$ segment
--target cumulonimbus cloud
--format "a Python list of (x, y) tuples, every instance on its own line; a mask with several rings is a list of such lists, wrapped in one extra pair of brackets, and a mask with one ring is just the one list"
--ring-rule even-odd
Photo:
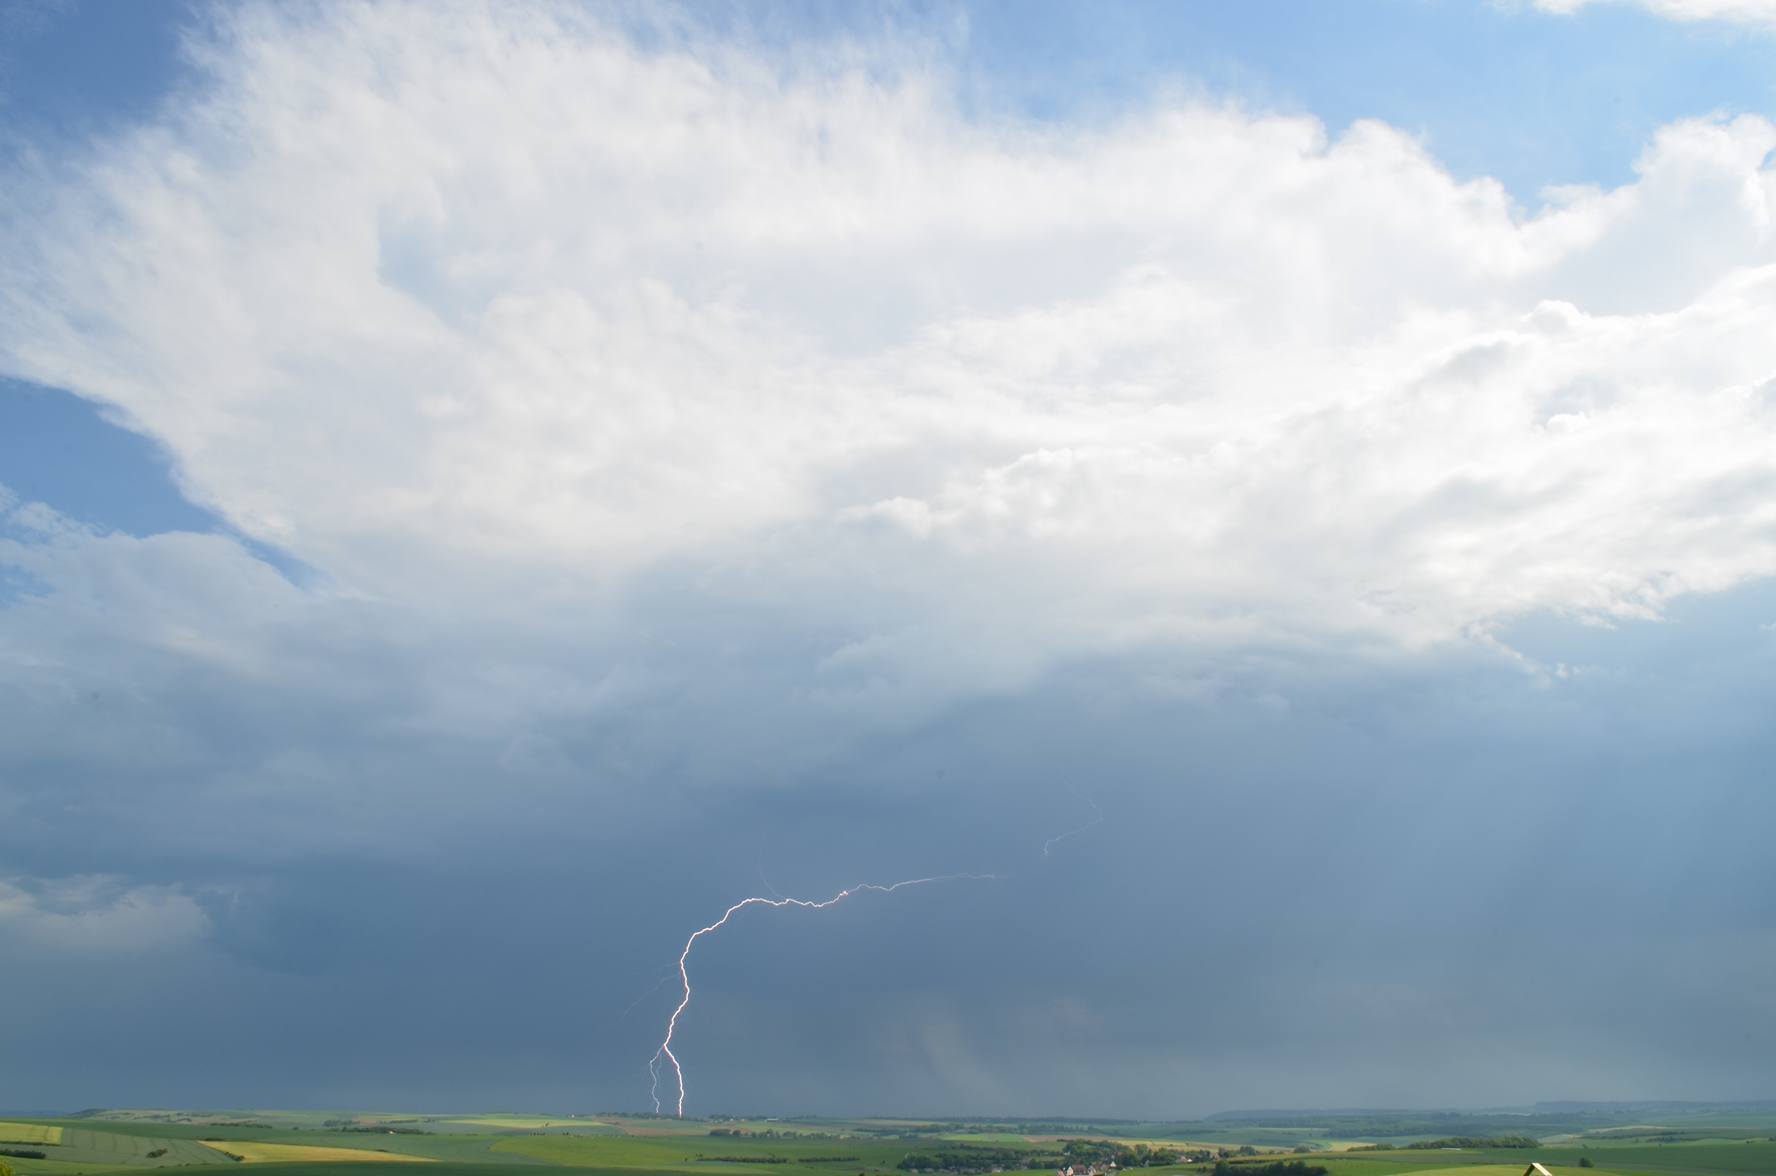
[[(1709, 1010), (1743, 1059), (1728, 1071), (1691, 1020), (1663, 1021), (1671, 1050), (1596, 1052), (1615, 1015), (1463, 965), (1476, 927), (1540, 928), (1582, 967), (1645, 978), (1628, 940), (1572, 939), (1606, 916), (1710, 929), (1770, 888), (1747, 765), (1762, 765), (1761, 655), (1709, 660), (1769, 615), (1745, 600), (1676, 669), (1524, 679), (1491, 660), (1513, 619), (1548, 611), (1606, 624), (1769, 575), (1776, 563), (1776, 127), (1755, 116), (1675, 122), (1648, 142), (1630, 184), (1514, 195), (1492, 180), (1458, 181), (1411, 135), (1371, 121), (1344, 128), (1161, 91), (1101, 121), (1039, 123), (969, 113), (947, 59), (916, 40), (785, 53), (674, 26), (635, 36), (574, 4), (399, 4), (220, 7), (187, 47), (199, 68), (133, 129), (10, 157), (0, 181), (0, 370), (84, 395), (164, 444), (186, 493), (307, 569), (288, 578), (229, 533), (119, 535), (0, 493), (0, 857), (0, 940), (36, 950), (45, 1058), (100, 1013), (161, 1024), (66, 980), (105, 973), (132, 999), (190, 1006), (163, 1041), (218, 1040), (216, 1002), (261, 1028), (229, 1068), (183, 1048), (139, 1055), (163, 1085), (168, 1056), (187, 1060), (195, 1102), (300, 1040), (327, 1060), (278, 1068), (304, 1099), (345, 1066), (412, 1094), (416, 1039), (494, 1002), (535, 1016), (510, 1069), (451, 1061), (436, 1073), (531, 1081), (539, 1042), (563, 1042), (563, 1090), (586, 1076), (584, 1046), (518, 973), (551, 977), (573, 1009), (619, 1009), (634, 996), (612, 953), (650, 960), (773, 847), (810, 877), (908, 857), (1025, 854), (1074, 821), (1079, 777), (1105, 779), (1106, 841), (1077, 875), (1049, 869), (954, 942), (998, 958), (1077, 958), (1079, 927), (1174, 954), (1014, 972), (1039, 982), (1027, 1000), (980, 996), (1015, 1022), (970, 1043), (943, 1004), (887, 1019), (922, 1078), (883, 1081), (882, 1104), (947, 1083), (970, 1097), (1176, 1115), (1178, 1096), (1327, 1099), (1367, 1056), (1373, 1101), (1413, 1097), (1425, 1058), (1506, 1057), (1485, 1079), (1465, 1060), (1449, 1089), (1519, 1099), (1526, 1056), (1547, 1083), (1755, 1079), (1763, 941), (1683, 954), (1730, 961), (1641, 1006)], [(863, 1026), (851, 988), (808, 981), (791, 993), (800, 1025)], [(1254, 961), (1252, 933), (1317, 962), (1310, 975), (1197, 966), (1205, 958)], [(652, 1039), (614, 1051), (597, 1105), (624, 1105)], [(170, 961), (157, 982), (89, 964), (103, 943)], [(205, 938), (245, 976), (175, 958)], [(1072, 1038), (1052, 996), (1095, 1000)], [(1225, 829), (1263, 829), (1263, 869), (1245, 844)], [(792, 1042), (753, 1018), (754, 1041)]]
[(1411, 136), (1365, 121), (1332, 138), (1317, 121), (1162, 95), (1111, 122), (1045, 126), (964, 116), (944, 60), (902, 46), (800, 60), (678, 33), (651, 48), (573, 7), (459, 4), (445, 21), (421, 5), (305, 11), (246, 8), (192, 48), (207, 72), (141, 127), (9, 175), (0, 350), (6, 371), (104, 402), (168, 446), (190, 495), (321, 572), (331, 593), (481, 615), (522, 615), (544, 595), (588, 624), (649, 569), (708, 567), (754, 600), (808, 601), (835, 633), (823, 666), (942, 660), (956, 633), (1003, 630), (1021, 657), (1177, 635), (1353, 632), (1408, 646), (1477, 634), (1529, 611), (1645, 617), (1678, 593), (1716, 590), (1776, 570), (1765, 490), (1776, 476), (1774, 126), (1758, 117), (1680, 122), (1659, 132), (1624, 188), (1556, 190), (1524, 209), (1495, 181), (1458, 182)]

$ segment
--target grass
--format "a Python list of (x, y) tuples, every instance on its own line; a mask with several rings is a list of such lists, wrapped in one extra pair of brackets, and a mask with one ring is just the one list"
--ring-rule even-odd
[[(265, 1133), (259, 1142), (291, 1144), (359, 1152), (374, 1149), (441, 1162), (474, 1163), (534, 1164), (540, 1162), (520, 1155), (498, 1155), (492, 1151), (495, 1144), (515, 1136), (504, 1134), (454, 1132), (422, 1135), (385, 1135), (339, 1132), (304, 1132)], [(233, 1141), (218, 1145), (233, 1151)]]
[[(1328, 1127), (1148, 1123), (1082, 1124), (888, 1120), (682, 1120), (602, 1114), (578, 1118), (506, 1113), (439, 1115), (337, 1111), (262, 1111), (127, 1111), (70, 1119), (0, 1120), (0, 1136), (51, 1153), (54, 1158), (9, 1160), (20, 1176), (113, 1176), (151, 1167), (180, 1166), (179, 1176), (240, 1175), (240, 1164), (220, 1158), (225, 1151), (254, 1164), (254, 1176), (343, 1176), (387, 1170), (389, 1162), (427, 1160), (426, 1176), (530, 1176), (513, 1169), (559, 1167), (608, 1176), (904, 1176), (895, 1166), (910, 1152), (972, 1146), (1053, 1155), (1057, 1138), (1139, 1139), (1182, 1148), (1185, 1140), (1214, 1140), (1214, 1146), (1294, 1142), (1324, 1149), (1351, 1138)], [(1679, 1128), (1641, 1127), (1560, 1138), (1533, 1149), (1319, 1151), (1301, 1158), (1338, 1176), (1519, 1176), (1532, 1159), (1547, 1165), (1558, 1176), (1765, 1176), (1776, 1173), (1776, 1116), (1758, 1123), (1704, 1124), (1689, 1116)], [(1129, 1173), (1133, 1176), (1207, 1176), (1200, 1165)], [(1678, 1142), (1652, 1142), (1642, 1132), (1679, 1135)], [(384, 1134), (374, 1129), (384, 1123), (420, 1133)], [(713, 1136), (711, 1128), (761, 1133)], [(1578, 1169), (1579, 1158), (1590, 1157), (1595, 1168)], [(1717, 1137), (1694, 1139), (1704, 1129)]]
[(229, 1141), (210, 1145), (223, 1153), (239, 1156), (242, 1161), (253, 1163), (280, 1162), (349, 1162), (362, 1163), (397, 1162), (434, 1162), (426, 1157), (360, 1148), (254, 1141)]
[[(522, 1155), (561, 1166), (711, 1173), (758, 1172), (786, 1176), (820, 1176), (824, 1174), (890, 1170), (911, 1150), (907, 1141), (881, 1141), (867, 1138), (797, 1137), (630, 1136), (616, 1137), (542, 1135), (505, 1138), (492, 1146), (492, 1152)], [(854, 1158), (841, 1161), (827, 1158), (841, 1155)]]
[[(386, 1163), (346, 1160), (312, 1161), (301, 1162), (268, 1162), (253, 1166), (253, 1176), (386, 1176), (388, 1169)], [(465, 1163), (440, 1163), (426, 1168), (427, 1176), (513, 1176), (510, 1166)], [(220, 1165), (196, 1166), (181, 1169), (178, 1176), (241, 1176), (241, 1164), (226, 1161)]]
[(139, 1170), (139, 1167), (121, 1166), (76, 1162), (60, 1160), (36, 1160), (7, 1157), (5, 1162), (13, 1167), (18, 1176), (103, 1176), (107, 1173), (127, 1173)]
[(209, 1149), (191, 1140), (93, 1130), (71, 1125), (60, 1126), (59, 1141), (45, 1160), (7, 1159), (21, 1174), (59, 1172), (91, 1172), (103, 1167), (153, 1167), (215, 1163), (216, 1155)]
[(66, 1133), (80, 1132), (150, 1138), (160, 1141), (170, 1138), (195, 1140), (201, 1137), (218, 1134), (231, 1129), (206, 1126), (193, 1126), (181, 1124), (138, 1122), (115, 1122), (86, 1118), (62, 1122)]
[[(1548, 1146), (1532, 1149), (1482, 1149), (1436, 1152), (1406, 1150), (1350, 1153), (1320, 1153), (1308, 1158), (1310, 1163), (1327, 1166), (1330, 1176), (1414, 1176), (1418, 1173), (1433, 1173), (1437, 1176), (1519, 1176), (1532, 1160), (1542, 1163), (1558, 1176), (1767, 1176), (1776, 1172), (1776, 1144), (1761, 1142), (1680, 1143), (1658, 1145), (1592, 1142), (1587, 1146)], [(1592, 1160), (1596, 1167), (1585, 1170), (1577, 1166), (1581, 1156)]]
[[(1743, 1173), (1764, 1176), (1776, 1172), (1776, 1142), (1745, 1142), (1607, 1145), (1590, 1147), (1586, 1152), (1598, 1166), (1625, 1172), (1672, 1173), (1676, 1176), (1696, 1176), (1707, 1173)], [(1577, 1152), (1567, 1152), (1572, 1158), (1561, 1163), (1576, 1163)]]
[(482, 1126), (498, 1129), (525, 1130), (550, 1129), (607, 1128), (611, 1125), (603, 1120), (580, 1118), (560, 1119), (518, 1115), (490, 1115), (477, 1117), (451, 1117), (449, 1123)]

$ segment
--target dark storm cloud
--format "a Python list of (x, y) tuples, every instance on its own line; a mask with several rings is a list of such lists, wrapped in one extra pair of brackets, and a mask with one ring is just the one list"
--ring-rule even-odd
[[(1760, 718), (1771, 657), (1768, 592), (1749, 591), (1612, 633), (1544, 624), (1535, 643), (1576, 662), (1558, 688), (1484, 657), (1352, 667), (1342, 656), (1230, 657), (1186, 648), (1068, 665), (1026, 690), (866, 739), (797, 772), (707, 789), (749, 743), (689, 706), (672, 732), (611, 720), (617, 753), (593, 730), (519, 772), (498, 767), (512, 741), (497, 733), (400, 746), (406, 774), (391, 804), (376, 721), (328, 718), (330, 682), (316, 681), (246, 722), (236, 683), (189, 677), (167, 723), (174, 764), (59, 765), (10, 738), (6, 778), (33, 780), (24, 820), (5, 823), (0, 850), (25, 870), (120, 878), (69, 909), (107, 910), (120, 886), (172, 886), (191, 896), (206, 922), (125, 980), (60, 988), (65, 961), (43, 957), (35, 1020), (11, 1044), (44, 1059), (30, 1079), (38, 1101), (129, 1101), (142, 1080), (118, 1055), (198, 1038), (153, 1066), (171, 1101), (212, 1101), (218, 1080), (260, 1102), (301, 1102), (340, 1089), (365, 1102), (636, 1107), (671, 989), (647, 994), (689, 931), (747, 892), (821, 896), (847, 883), (964, 870), (1004, 873), (810, 913), (750, 911), (693, 957), (699, 993), (682, 1037), (695, 1108), (1187, 1114), (1256, 1101), (1351, 1101), (1482, 1100), (1645, 1091), (1722, 1095), (1754, 1085), (1773, 1021), (1752, 976), (1771, 962), (1768, 793), (1747, 784), (1773, 748)], [(420, 683), (436, 666), (368, 638), (332, 663), (343, 680)], [(225, 780), (299, 752), (314, 757), (299, 803), (268, 785), (240, 796)], [(651, 764), (647, 822), (587, 765), (613, 754)], [(1042, 857), (1042, 840), (1080, 822), (1083, 795), (1103, 807), (1106, 821)], [(118, 1049), (45, 1051), (61, 1033)], [(174, 766), (194, 773), (176, 790), (155, 781)], [(746, 699), (701, 698), (718, 716)]]

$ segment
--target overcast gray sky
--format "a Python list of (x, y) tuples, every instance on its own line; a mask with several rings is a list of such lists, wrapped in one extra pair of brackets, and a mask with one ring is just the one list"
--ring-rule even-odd
[(697, 995), (676, 1037), (692, 1110), (1189, 1116), (1234, 1106), (1500, 1104), (1546, 1098), (1769, 1097), (1776, 1038), (1771, 673), (1776, 666), (1776, 20), (1764, 3), (1374, 3), (1322, 23), (1271, 5), (1117, 6), (1100, 17), (1030, 5), (645, 9), (549, 4), (15, 5), (0, 32), (0, 692), (0, 1106), (251, 1105), (640, 1110), (686, 935), (751, 893), (824, 899), (846, 885), (960, 872), (998, 876), (854, 897), (825, 911), (747, 909), (691, 957)]

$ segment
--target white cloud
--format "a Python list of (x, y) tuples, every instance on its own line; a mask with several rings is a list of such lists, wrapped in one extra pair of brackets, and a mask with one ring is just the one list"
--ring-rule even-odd
[[(631, 679), (692, 610), (764, 613), (807, 643), (813, 697), (843, 708), (893, 694), (1015, 686), (1052, 657), (1164, 639), (1358, 636), (1395, 647), (1458, 639), (1538, 609), (1602, 618), (1651, 615), (1677, 593), (1717, 590), (1776, 570), (1767, 487), (1776, 475), (1776, 418), (1761, 388), (1776, 374), (1775, 126), (1754, 117), (1667, 126), (1620, 190), (1565, 189), (1522, 211), (1496, 182), (1457, 183), (1408, 135), (1368, 122), (1331, 141), (1316, 122), (1169, 98), (1101, 126), (1038, 126), (965, 119), (942, 63), (896, 48), (817, 66), (709, 43), (645, 51), (573, 9), (391, 5), (291, 14), (264, 7), (229, 14), (204, 86), (175, 97), (150, 127), (9, 176), (8, 214), (34, 226), (4, 235), (0, 358), (9, 372), (108, 402), (169, 446), (189, 491), (247, 533), (285, 548), (323, 574), (321, 596), (267, 578), (265, 596), (346, 616), (351, 600), (403, 611), (432, 640), (446, 629), (527, 634), (522, 649), (631, 650)], [(611, 660), (524, 675), (584, 702)], [(438, 706), (470, 714), (500, 694), (486, 683)], [(181, 542), (248, 576), (232, 543)], [(213, 642), (213, 655), (251, 658), (252, 641)], [(679, 602), (645, 597), (665, 582), (694, 585)]]
[(1532, 0), (1537, 7), (1547, 11), (1565, 14), (1599, 3), (1633, 3), (1663, 17), (1681, 21), (1706, 21), (1715, 20), (1776, 26), (1776, 0)]

